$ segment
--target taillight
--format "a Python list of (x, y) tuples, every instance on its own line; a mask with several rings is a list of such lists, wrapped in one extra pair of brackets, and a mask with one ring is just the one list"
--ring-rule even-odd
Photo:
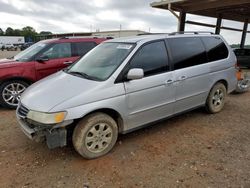
[(242, 80), (242, 75), (243, 77), (241, 70), (239, 66), (239, 64), (237, 61), (235, 64), (236, 73), (236, 77), (238, 81), (241, 80)]
[(238, 69), (236, 72), (236, 76), (238, 81), (243, 79), (242, 76), (243, 76), (241, 70)]

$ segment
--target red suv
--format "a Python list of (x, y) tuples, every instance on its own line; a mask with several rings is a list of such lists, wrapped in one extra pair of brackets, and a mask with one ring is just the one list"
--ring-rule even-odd
[(75, 61), (80, 57), (84, 55), (93, 48), (106, 39), (102, 38), (67, 38), (44, 40), (39, 42), (35, 44), (13, 57), (14, 58), (0, 60), (0, 104), (5, 107), (10, 108), (16, 108), (18, 104), (20, 97), (21, 93), (31, 84), (36, 81), (60, 70), (71, 64)]

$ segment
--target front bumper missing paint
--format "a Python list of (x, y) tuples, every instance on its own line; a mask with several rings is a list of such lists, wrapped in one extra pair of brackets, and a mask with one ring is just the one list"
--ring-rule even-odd
[(38, 142), (42, 141), (45, 139), (48, 146), (51, 149), (58, 147), (62, 147), (67, 145), (67, 130), (65, 127), (73, 123), (73, 120), (71, 120), (65, 121), (59, 124), (53, 125), (33, 125), (35, 124), (29, 122), (26, 118), (20, 117), (17, 113), (16, 117), (21, 129), (27, 137)]

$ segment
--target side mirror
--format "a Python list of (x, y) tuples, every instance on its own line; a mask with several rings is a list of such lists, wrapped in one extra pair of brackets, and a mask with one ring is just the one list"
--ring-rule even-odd
[(127, 79), (130, 80), (142, 79), (144, 77), (144, 73), (143, 69), (138, 68), (134, 68), (129, 70), (127, 75)]
[(37, 58), (36, 61), (40, 63), (44, 63), (44, 62), (49, 60), (49, 57), (47, 56), (41, 56)]

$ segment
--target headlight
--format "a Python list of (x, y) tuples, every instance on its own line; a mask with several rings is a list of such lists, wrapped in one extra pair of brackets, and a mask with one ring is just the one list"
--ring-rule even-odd
[(48, 113), (33, 111), (29, 111), (27, 115), (27, 118), (40, 123), (45, 124), (54, 124), (63, 122), (63, 121), (65, 118), (67, 113), (65, 112)]

